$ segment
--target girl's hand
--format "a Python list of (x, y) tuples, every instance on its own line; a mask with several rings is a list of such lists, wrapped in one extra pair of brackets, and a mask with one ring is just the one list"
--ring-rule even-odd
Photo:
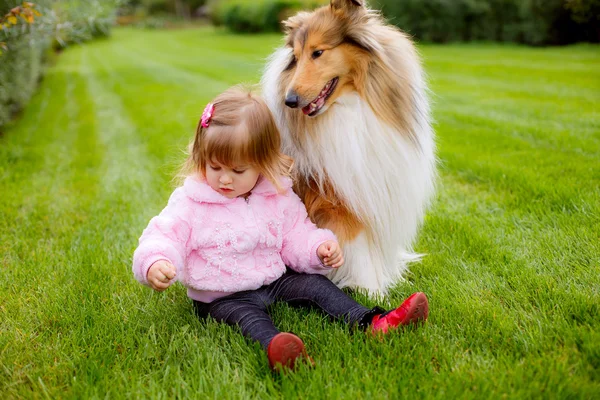
[(319, 246), (317, 250), (317, 254), (325, 266), (329, 266), (333, 268), (338, 268), (343, 265), (344, 261), (343, 253), (338, 243), (335, 241), (330, 240), (323, 243)]
[(169, 261), (165, 260), (160, 260), (153, 263), (149, 269), (147, 275), (147, 280), (149, 284), (154, 290), (159, 291), (163, 291), (169, 287), (172, 283), (176, 275), (176, 269)]

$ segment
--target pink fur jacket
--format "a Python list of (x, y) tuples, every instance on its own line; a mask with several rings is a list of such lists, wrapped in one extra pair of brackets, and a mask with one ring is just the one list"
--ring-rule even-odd
[(284, 194), (278, 194), (274, 185), (261, 177), (247, 199), (239, 197), (228, 199), (212, 189), (206, 182), (195, 177), (188, 177), (182, 187), (177, 188), (171, 196), (165, 209), (150, 221), (139, 240), (139, 245), (133, 256), (133, 273), (137, 280), (145, 284), (148, 270), (153, 263), (159, 260), (169, 260), (177, 269), (177, 277), (188, 289), (188, 296), (195, 300), (207, 302), (234, 292), (257, 289), (274, 281), (283, 275), (287, 266), (299, 272), (324, 274), (331, 269), (322, 265), (317, 255), (317, 247), (327, 240), (335, 240), (334, 234), (328, 230), (318, 229), (309, 219), (304, 205), (291, 188), (291, 180), (283, 177), (281, 184), (285, 190)]

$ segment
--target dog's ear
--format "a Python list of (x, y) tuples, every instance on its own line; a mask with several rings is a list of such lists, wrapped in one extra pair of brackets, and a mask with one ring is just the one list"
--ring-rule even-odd
[(284, 33), (288, 35), (292, 34), (296, 30), (304, 24), (306, 20), (311, 14), (307, 12), (300, 12), (295, 15), (282, 22), (284, 29)]
[(365, 6), (365, 0), (331, 0), (330, 3), (331, 8), (335, 10), (342, 10), (352, 12), (356, 11), (357, 9)]

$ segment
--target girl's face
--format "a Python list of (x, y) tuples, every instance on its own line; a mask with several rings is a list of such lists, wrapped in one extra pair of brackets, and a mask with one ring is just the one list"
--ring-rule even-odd
[(224, 196), (231, 199), (237, 197), (247, 195), (253, 189), (257, 182), (260, 175), (259, 171), (254, 167), (248, 164), (238, 164), (233, 167), (229, 167), (221, 164), (213, 160), (206, 163), (206, 179), (210, 187)]

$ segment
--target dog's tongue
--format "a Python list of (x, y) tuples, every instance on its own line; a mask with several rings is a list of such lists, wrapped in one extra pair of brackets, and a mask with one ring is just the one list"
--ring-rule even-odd
[(314, 113), (322, 108), (325, 102), (325, 99), (323, 94), (322, 94), (314, 101), (310, 103), (302, 109), (303, 113), (306, 115), (310, 115)]

